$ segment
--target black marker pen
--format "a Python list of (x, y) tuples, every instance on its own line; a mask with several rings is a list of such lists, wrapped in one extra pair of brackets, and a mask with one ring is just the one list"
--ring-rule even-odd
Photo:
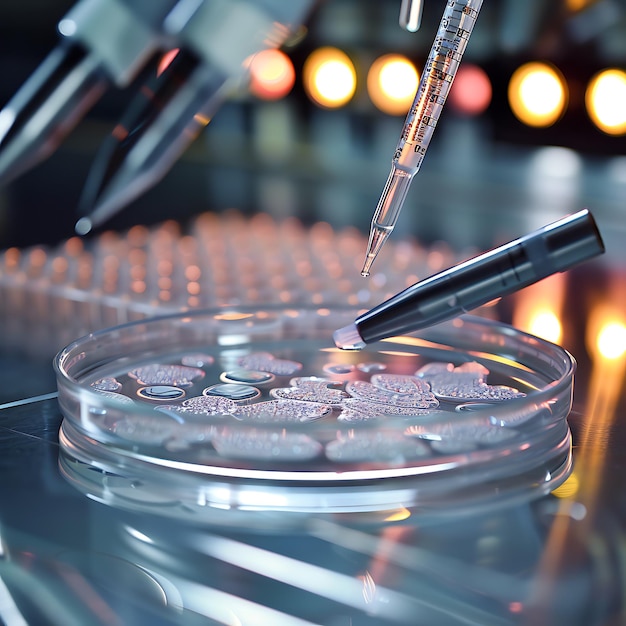
[(496, 298), (507, 295), (555, 273), (564, 271), (577, 264), (604, 252), (604, 244), (593, 217), (588, 210), (583, 210), (546, 226), (539, 230), (455, 266), (417, 283), (357, 318), (354, 323), (335, 331), (333, 336), (336, 346), (343, 349), (360, 349), (373, 342), (389, 337), (408, 333), (430, 326), (474, 309)]

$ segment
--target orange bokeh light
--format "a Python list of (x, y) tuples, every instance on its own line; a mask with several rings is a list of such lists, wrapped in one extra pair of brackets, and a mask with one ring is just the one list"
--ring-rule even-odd
[(588, 114), (593, 123), (602, 131), (609, 135), (626, 135), (626, 72), (620, 69), (613, 68), (604, 70), (595, 75), (590, 82), (585, 95), (585, 102)]
[(524, 124), (534, 127), (549, 127), (559, 120), (567, 107), (569, 94), (567, 84), (561, 72), (555, 67), (549, 64), (541, 62), (531, 62), (523, 65), (514, 72), (508, 85), (508, 96), (509, 104), (514, 115)]
[(385, 113), (392, 115), (405, 115), (413, 102), (419, 81), (419, 75), (413, 63), (405, 57), (397, 54), (389, 54), (378, 58), (372, 65), (367, 75), (367, 87), (370, 98), (376, 107)]
[(313, 51), (304, 64), (303, 73), (305, 91), (311, 100), (320, 106), (327, 108), (340, 108), (349, 102), (355, 94), (357, 82), (356, 70), (351, 60), (345, 52), (333, 47), (324, 47)]
[(295, 70), (291, 59), (282, 51), (275, 49), (269, 49), (260, 52), (251, 58), (249, 67), (250, 75), (250, 91), (259, 98), (266, 100), (276, 100), (284, 97), (291, 91), (295, 82)]

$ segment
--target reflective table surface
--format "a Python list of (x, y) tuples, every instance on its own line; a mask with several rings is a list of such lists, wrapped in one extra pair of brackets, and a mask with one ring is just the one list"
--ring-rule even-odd
[[(574, 471), (568, 480), (551, 495), (510, 506), (497, 506), (469, 515), (425, 515), (405, 509), (379, 514), (313, 516), (301, 527), (271, 532), (266, 528), (195, 525), (155, 515), (137, 514), (89, 498), (64, 480), (59, 469), (58, 431), (62, 418), (56, 401), (54, 377), (47, 359), (4, 356), (1, 362), (4, 385), (0, 391), (0, 617), (8, 624), (322, 624), (331, 626), (367, 624), (524, 624), (613, 625), (624, 620), (624, 522), (626, 518), (624, 440), (623, 359), (600, 358), (579, 367), (574, 410), (569, 418), (574, 440)], [(139, 489), (141, 485), (120, 485), (119, 496), (126, 490)]]
[[(230, 102), (162, 183), (109, 224), (114, 230), (175, 219), (155, 231), (110, 232), (85, 244), (71, 237), (80, 193), (96, 150), (124, 110), (125, 102), (107, 102), (99, 115), (85, 121), (52, 158), (0, 190), (0, 538), (0, 622), (12, 625), (224, 624), (236, 626), (321, 624), (325, 626), (443, 625), (612, 626), (626, 622), (626, 456), (625, 331), (626, 326), (625, 235), (626, 160), (621, 136), (604, 159), (575, 153), (559, 128), (527, 149), (506, 143), (508, 129), (529, 136), (529, 129), (487, 117), (472, 121), (448, 111), (396, 230), (399, 247), (387, 250), (390, 273), (376, 270), (368, 287), (353, 288), (365, 253), (362, 238), (383, 185), (402, 120), (376, 114), (358, 99), (354, 108), (327, 112), (292, 103)], [(459, 259), (521, 235), (587, 206), (595, 213), (611, 260), (549, 279), (497, 306), (497, 318), (534, 333), (533, 319), (556, 320), (563, 334), (555, 339), (578, 360), (570, 425), (574, 442), (572, 475), (556, 492), (511, 505), (497, 504), (469, 515), (437, 515), (402, 508), (385, 514), (311, 516), (300, 528), (204, 525), (157, 514), (140, 514), (85, 495), (63, 477), (58, 436), (61, 421), (51, 360), (53, 352), (86, 332), (155, 313), (155, 308), (207, 307), (224, 302), (273, 302), (308, 297), (321, 307), (336, 302), (366, 307)], [(53, 25), (73, 1), (4, 3), (1, 100), (7, 101), (56, 42)], [(484, 8), (514, 21), (481, 19), (484, 41), (501, 38), (500, 24), (517, 30), (519, 11), (535, 14), (542, 3), (492, 3)], [(219, 224), (210, 216), (183, 233), (180, 225), (202, 211), (232, 208), (268, 214), (252, 223), (252, 238), (240, 238), (240, 215)], [(118, 498), (140, 499), (141, 485), (106, 476)], [(593, 64), (602, 46), (587, 42), (575, 50)], [(587, 3), (590, 12), (615, 11), (616, 2)], [(623, 63), (623, 35), (601, 40), (615, 46)], [(402, 244), (400, 235), (414, 236), (430, 248)], [(303, 219), (277, 228), (266, 217)], [(543, 44), (553, 40), (561, 59), (563, 38), (536, 37)], [(336, 35), (340, 19), (326, 21)], [(145, 502), (157, 511), (169, 502)], [(349, 228), (340, 238), (328, 231)], [(525, 26), (518, 31), (535, 39)]]

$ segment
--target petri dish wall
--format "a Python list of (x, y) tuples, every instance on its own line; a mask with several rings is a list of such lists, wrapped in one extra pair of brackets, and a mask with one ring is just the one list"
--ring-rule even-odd
[(295, 514), (376, 512), (405, 507), (424, 514), (465, 511), (543, 495), (562, 483), (571, 470), (571, 437), (566, 418), (571, 408), (575, 361), (561, 348), (500, 323), (468, 316), (411, 335), (389, 339), (360, 351), (339, 351), (332, 342), (332, 331), (351, 322), (359, 311), (347, 308), (257, 308), (232, 307), (139, 321), (92, 334), (72, 343), (54, 358), (63, 420), (60, 434), (62, 471), (69, 480), (92, 497), (127, 508), (211, 520), (228, 510), (230, 524), (236, 511)]

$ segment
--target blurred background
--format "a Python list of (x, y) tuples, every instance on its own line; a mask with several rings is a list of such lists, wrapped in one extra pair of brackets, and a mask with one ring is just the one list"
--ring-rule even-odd
[[(123, 90), (109, 90), (50, 158), (0, 189), (0, 455), (0, 613), (10, 607), (3, 577), (25, 607), (33, 598), (56, 612), (50, 623), (107, 623), (203, 624), (216, 606), (248, 611), (248, 599), (332, 626), (384, 623), (368, 608), (378, 580), (441, 609), (441, 624), (614, 625), (624, 623), (626, 569), (624, 431), (626, 356), (626, 0), (486, 0), (422, 168), (415, 179), (396, 228), (367, 281), (360, 276), (369, 223), (384, 185), (404, 120), (444, 8), (444, 0), (426, 0), (422, 28), (413, 35), (397, 26), (401, 0), (327, 0), (319, 5), (305, 28), (279, 51), (256, 57), (249, 85), (235, 90), (200, 136), (158, 185), (82, 240), (74, 235), (79, 198), (98, 149), (119, 121), (142, 80)], [(58, 472), (58, 433), (61, 420), (50, 357), (65, 345), (91, 331), (164, 311), (229, 304), (305, 304), (324, 307), (339, 303), (366, 309), (401, 289), (468, 256), (524, 234), (585, 207), (594, 213), (608, 249), (604, 257), (547, 279), (479, 312), (563, 345), (578, 361), (571, 426), (574, 442), (574, 471), (559, 491), (530, 505), (422, 528), (417, 521), (387, 518), (358, 537), (337, 518), (314, 535), (236, 537), (242, 544), (223, 543), (225, 555), (242, 555), (240, 564), (202, 553), (200, 537), (151, 515), (129, 516), (71, 489)], [(74, 0), (22, 0), (0, 3), (0, 106), (8, 102), (57, 43), (56, 26)], [(334, 589), (339, 571), (361, 582), (355, 588), (368, 605), (362, 612), (327, 590), (303, 596), (294, 593), (321, 579)], [(291, 578), (286, 584), (255, 567), (266, 562)], [(77, 604), (91, 619), (63, 619)], [(261, 558), (245, 549), (247, 541), (266, 550)], [(172, 617), (162, 606), (186, 607)], [(262, 623), (295, 624), (272, 616)], [(231, 615), (218, 623), (243, 624)], [(10, 579), (11, 553), (17, 574)]]
[[(592, 208), (609, 238), (624, 236), (623, 195), (626, 185), (625, 132), (626, 128), (626, 4), (623, 0), (509, 0), (485, 1), (458, 76), (421, 171), (411, 190), (397, 230), (427, 243), (443, 239), (454, 247), (488, 247), (583, 207)], [(443, 9), (443, 2), (426, 1), (422, 27), (415, 35), (398, 28), (399, 0), (334, 0), (321, 3), (304, 31), (279, 52), (257, 60), (253, 68), (252, 95), (244, 89), (234, 94), (163, 182), (105, 225), (115, 230), (172, 218), (182, 222), (203, 211), (235, 208), (248, 215), (263, 211), (278, 218), (297, 215), (306, 225), (322, 219), (337, 229), (352, 225), (365, 232), (386, 178), (392, 154)], [(0, 191), (0, 246), (5, 247), (55, 243), (73, 235), (77, 203), (96, 150), (120, 118), (138, 84), (122, 91), (110, 90), (50, 159)], [(25, 0), (0, 7), (0, 103), (5, 104), (57, 42), (56, 24), (73, 4), (70, 0)]]
[[(388, 173), (391, 159), (445, 4), (426, 1), (421, 29), (413, 34), (398, 27), (400, 0), (334, 0), (319, 3), (308, 22), (281, 49), (256, 56), (249, 81), (239, 86), (169, 173), (154, 187), (82, 241), (73, 236), (80, 195), (100, 144), (111, 134), (146, 75), (123, 90), (110, 89), (51, 157), (0, 189), (0, 271), (5, 325), (23, 324), (5, 336), (26, 337), (39, 346), (43, 340), (33, 329), (55, 339), (50, 353), (85, 332), (170, 308), (276, 301), (370, 306), (430, 273), (586, 207), (594, 213), (608, 247), (606, 256), (565, 275), (555, 276), (486, 313), (557, 342), (584, 358), (604, 324), (616, 324), (610, 343), (626, 351), (624, 267), (626, 168), (626, 0), (486, 0), (420, 173), (416, 176), (394, 234), (368, 282), (359, 276), (369, 224)], [(71, 0), (25, 0), (0, 7), (0, 104), (6, 103), (58, 42), (56, 24), (72, 6)], [(95, 303), (98, 312), (66, 309), (88, 299)], [(103, 308), (102, 294), (115, 299), (112, 315)]]

